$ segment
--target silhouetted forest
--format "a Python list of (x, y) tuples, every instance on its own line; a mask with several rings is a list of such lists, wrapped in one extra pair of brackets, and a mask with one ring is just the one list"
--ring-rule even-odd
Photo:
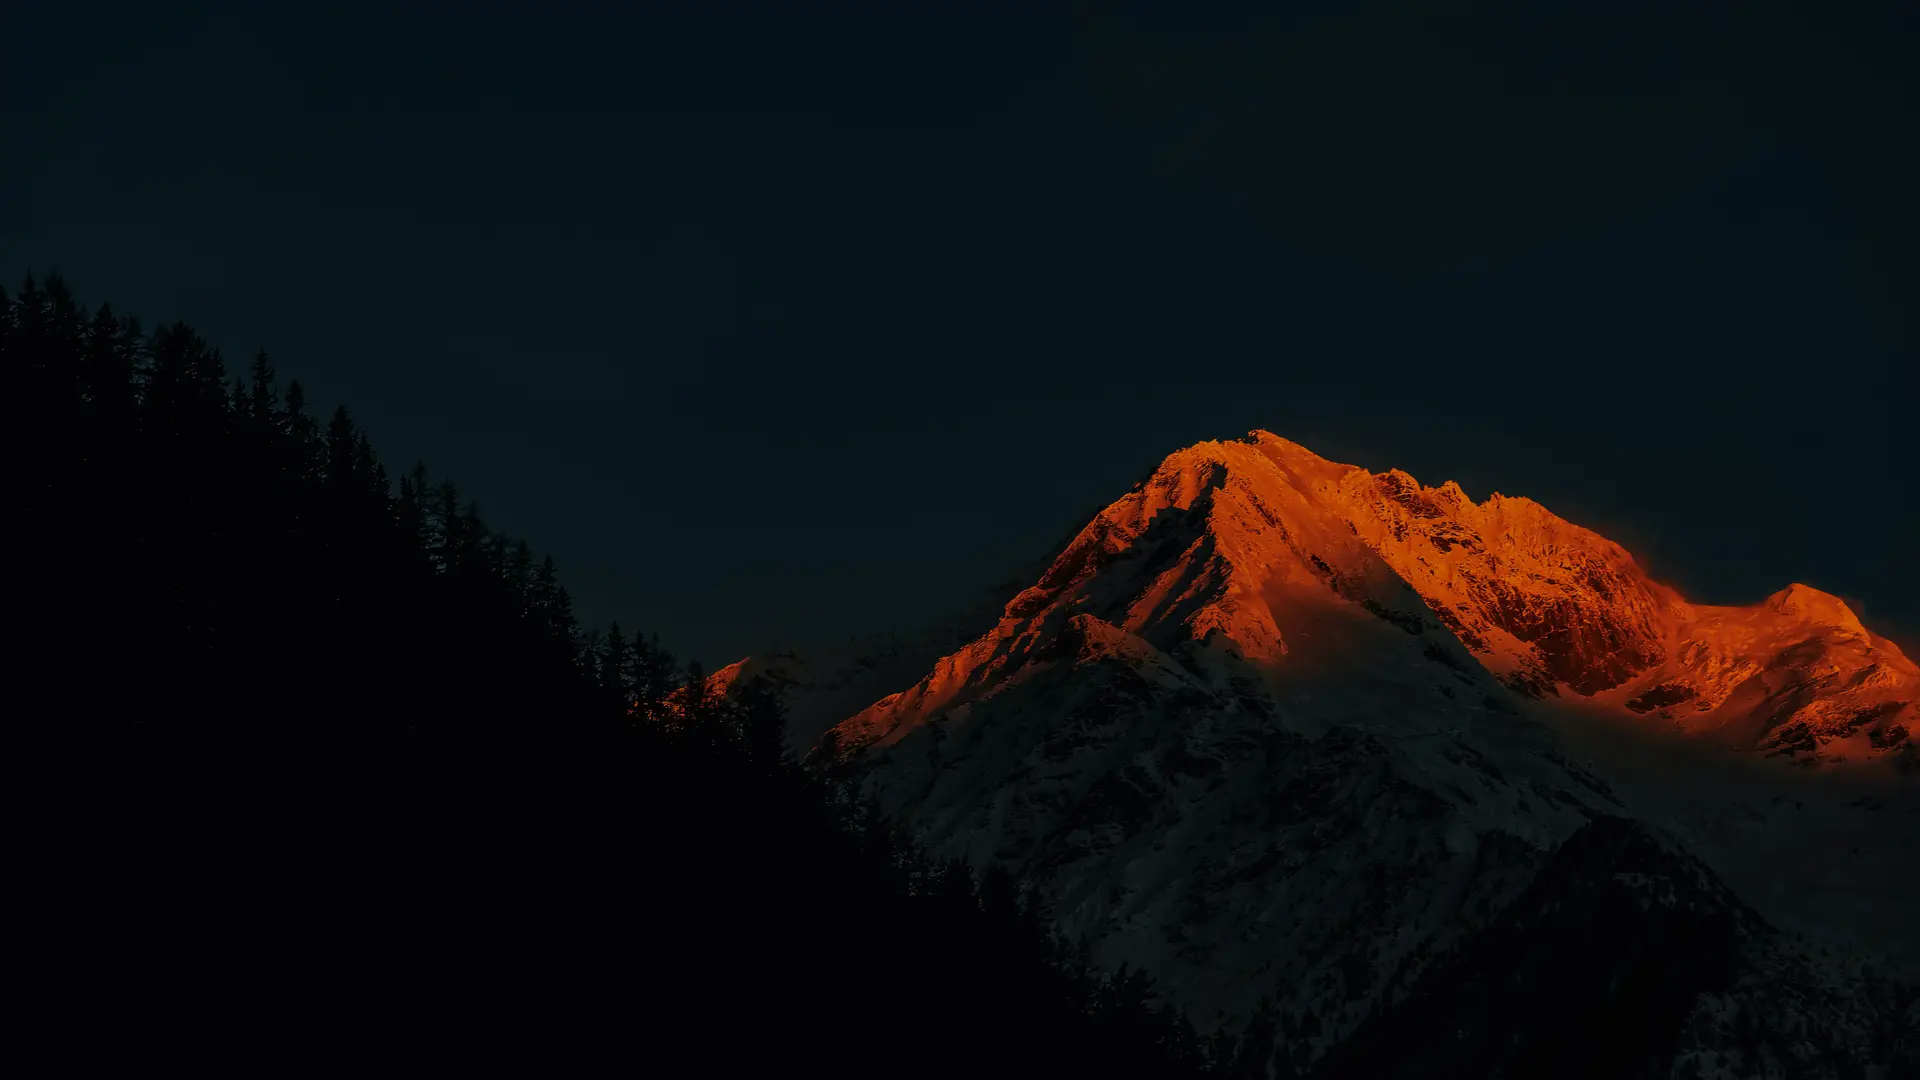
[(1197, 1073), (1209, 1056), (1137, 973), (1100, 978), (1062, 946), (1008, 877), (931, 864), (783, 751), (779, 691), (757, 682), (716, 697), (651, 635), (581, 631), (552, 561), (489, 526), (452, 480), (416, 467), (393, 476), (344, 407), (322, 412), (261, 353), (234, 373), (216, 348), (179, 322), (148, 333), (104, 304), (90, 311), (52, 276), (0, 298), (0, 355), (22, 444), (21, 493), (23, 725), (78, 734), (86, 778), (60, 804), (87, 839), (64, 847), (59, 893), (86, 931), (72, 945), (75, 1004), (99, 1026), (87, 1049), (275, 1066), (336, 1055), (366, 1061), (586, 1064), (704, 1074), (779, 1068), (856, 1075), (1065, 1070), (1085, 1076)]

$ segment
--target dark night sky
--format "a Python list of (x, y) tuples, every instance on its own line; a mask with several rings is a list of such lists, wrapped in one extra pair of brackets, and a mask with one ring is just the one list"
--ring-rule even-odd
[(586, 617), (655, 629), (683, 654), (721, 663), (771, 640), (911, 624), (940, 615), (1032, 558), (1179, 445), (1265, 426), (1340, 460), (1529, 497), (1623, 542), (1698, 600), (1748, 603), (1795, 579), (1847, 596), (1912, 647), (1920, 627), (1914, 420), (1920, 341), (1919, 50), (1911, 6), (1607, 3), (1294, 3), (1285, 17), (1182, 4), (1178, 19), (1103, 3), (1098, 16), (1023, 4), (865, 4), (671, 5), (298, 2), (181, 5), (12, 1), (0, 15), (0, 275), (59, 266), (87, 301), (197, 326), (239, 362), (261, 344), (325, 406), (348, 401), (390, 462), (452, 471), (494, 522), (556, 555)]

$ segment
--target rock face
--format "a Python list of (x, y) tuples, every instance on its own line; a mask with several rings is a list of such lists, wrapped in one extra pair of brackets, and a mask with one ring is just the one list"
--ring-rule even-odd
[[(1630, 723), (1661, 722), (1803, 757), (1906, 754), (1920, 670), (1828, 595), (1797, 585), (1752, 608), (1700, 608), (1648, 578), (1624, 549), (1525, 500), (1494, 496), (1476, 505), (1454, 483), (1426, 489), (1408, 476), (1336, 464), (1264, 431), (1238, 441), (1202, 443), (1171, 455), (1145, 482), (1097, 514), (987, 631), (936, 661), (915, 683), (862, 709), (823, 735), (812, 760), (855, 776), (865, 792), (936, 854), (1005, 865), (1040, 894), (1063, 929), (1106, 964), (1143, 966), (1202, 1029), (1236, 1028), (1267, 1015), (1295, 1060), (1314, 1059), (1402, 999), (1430, 969), (1541, 889), (1543, 867), (1630, 875), (1645, 846), (1582, 830), (1625, 813), (1604, 782), (1561, 756), (1552, 728), (1531, 714), (1543, 699), (1582, 698)], [(1716, 952), (1702, 994), (1731, 971)], [(1607, 871), (1611, 851), (1640, 852)]]
[(1200, 444), (1169, 456), (1150, 479), (1096, 515), (1032, 587), (1015, 596), (995, 628), (944, 659), (919, 684), (860, 713), (837, 730), (841, 747), (891, 743), (931, 717), (999, 686), (1000, 676), (1074, 619), (1085, 617), (1191, 666), (1220, 662), (1287, 680), (1351, 662), (1354, 606), (1418, 639), (1436, 662), (1467, 672), (1470, 696), (1482, 695), (1481, 669), (1523, 697), (1577, 696), (1745, 746), (1788, 755), (1869, 757), (1903, 751), (1920, 701), (1920, 670), (1894, 644), (1869, 632), (1840, 599), (1798, 583), (1751, 607), (1696, 606), (1648, 577), (1621, 546), (1555, 516), (1533, 501), (1494, 494), (1477, 505), (1453, 482), (1429, 489), (1398, 470), (1380, 474), (1327, 461), (1295, 444), (1260, 430), (1237, 442)]
[(1911, 769), (1915, 749), (1909, 733), (1920, 705), (1920, 669), (1889, 641), (1869, 632), (1840, 599), (1796, 583), (1751, 608), (1690, 606), (1669, 633), (1668, 657), (1600, 699), (1671, 722), (1678, 729), (1805, 761), (1892, 756)]
[(1577, 695), (1749, 748), (1813, 760), (1838, 756), (1864, 758), (1902, 751), (1920, 698), (1920, 670), (1892, 643), (1869, 632), (1841, 599), (1797, 583), (1750, 608), (1695, 605), (1647, 577), (1624, 548), (1558, 518), (1534, 502), (1495, 495), (1476, 506), (1452, 483), (1428, 489), (1397, 470), (1378, 476), (1355, 469), (1342, 478), (1336, 508), (1378, 554), (1412, 584), (1432, 611), (1506, 686), (1526, 696)]
[(1430, 490), (1398, 470), (1377, 476), (1355, 469), (1343, 477), (1336, 509), (1381, 556), (1409, 579), (1433, 613), (1515, 690), (1534, 696), (1564, 688), (1587, 696), (1620, 685), (1665, 657), (1669, 629), (1686, 607), (1675, 593), (1649, 580), (1622, 547), (1558, 518), (1533, 501), (1493, 495), (1484, 504), (1475, 504), (1452, 482)]

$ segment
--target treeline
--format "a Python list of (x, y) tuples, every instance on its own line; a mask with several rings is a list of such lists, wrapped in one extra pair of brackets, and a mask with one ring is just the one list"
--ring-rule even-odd
[(579, 707), (577, 627), (551, 562), (488, 527), (451, 481), (433, 482), (420, 467), (393, 482), (343, 406), (323, 420), (313, 415), (297, 380), (282, 386), (264, 352), (232, 380), (219, 353), (183, 323), (147, 333), (106, 306), (87, 312), (57, 277), (8, 297), (0, 324), (0, 355), (19, 394), (12, 412), (26, 431), (23, 532), (37, 568), (29, 579), (33, 664), (51, 691), (38, 706), (68, 716), (132, 722), (149, 738), (246, 737), (330, 740), (375, 730), (498, 729), (536, 716), (563, 723)]
[(322, 418), (262, 352), (240, 374), (184, 323), (146, 332), (105, 305), (89, 312), (57, 276), (0, 295), (0, 361), (22, 450), (15, 482), (22, 556), (16, 726), (82, 738), (63, 815), (91, 839), (56, 847), (67, 911), (88, 925), (82, 1009), (159, 1062), (176, 1053), (266, 1065), (381, 1046), (385, 1060), (634, 1066), (676, 1074), (774, 1070), (953, 1075), (1044, 1068), (1096, 1075), (1191, 1075), (1235, 1057), (1224, 1044), (1204, 1048), (1137, 973), (1102, 978), (1053, 937), (1044, 913), (1005, 876), (931, 864), (784, 751), (781, 695), (764, 681), (715, 692), (652, 637), (581, 631), (552, 561), (489, 526), (453, 482), (417, 468), (392, 477), (343, 406)]

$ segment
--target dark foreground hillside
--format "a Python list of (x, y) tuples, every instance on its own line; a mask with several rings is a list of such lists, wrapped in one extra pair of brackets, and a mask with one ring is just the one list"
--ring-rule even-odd
[(1181, 1075), (1199, 1059), (1183, 1026), (1159, 1014), (1139, 978), (1092, 979), (1051, 941), (1006, 878), (927, 866), (781, 755), (778, 698), (752, 689), (728, 701), (701, 700), (656, 640), (580, 633), (552, 563), (488, 527), (451, 481), (389, 474), (344, 408), (320, 418), (262, 354), (238, 376), (186, 325), (145, 333), (104, 306), (90, 312), (53, 278), (0, 302), (0, 355), (14, 427), (28, 433), (15, 482), (27, 571), (17, 619), (32, 631), (19, 667), (30, 683), (15, 721), (83, 746), (59, 817), (80, 839), (53, 845), (47, 882), (63, 922), (62, 997), (93, 1033), (75, 1051), (87, 1057), (281, 1067), (313, 1060), (635, 1068), (673, 1073), (824, 1069), (841, 1076), (1050, 1068), (1121, 1075)]

